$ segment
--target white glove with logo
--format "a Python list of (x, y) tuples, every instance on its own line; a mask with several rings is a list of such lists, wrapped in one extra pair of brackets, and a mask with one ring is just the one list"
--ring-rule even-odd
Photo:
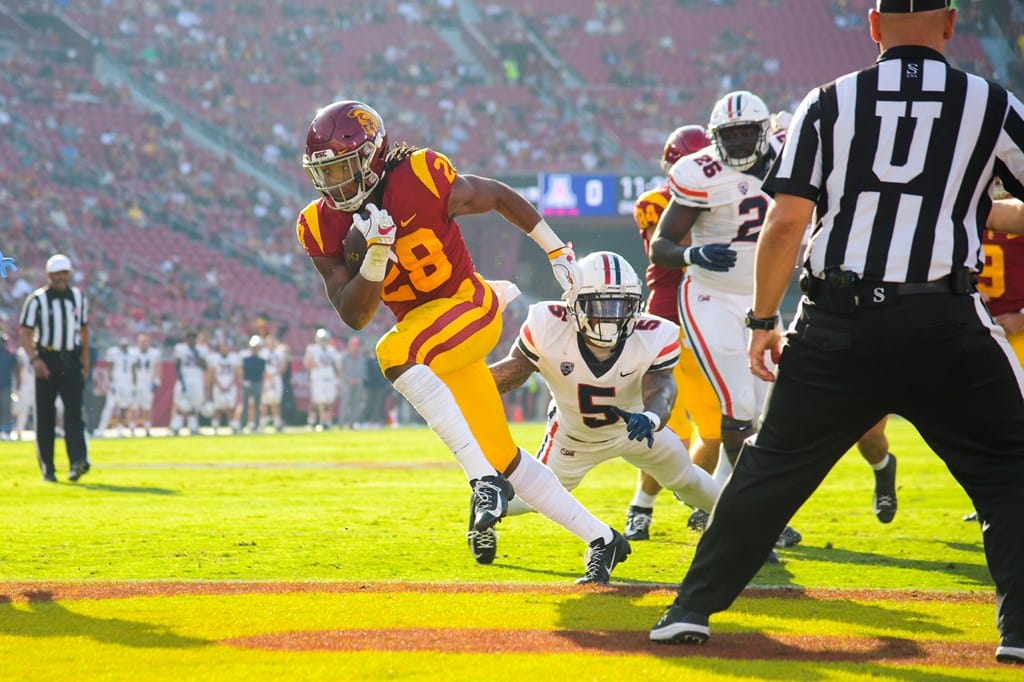
[(353, 215), (353, 226), (363, 234), (366, 239), (368, 250), (375, 246), (392, 246), (395, 241), (395, 222), (386, 210), (380, 209), (371, 203), (366, 205), (365, 211)]
[(371, 203), (366, 205), (365, 211), (352, 216), (353, 226), (366, 238), (367, 248), (359, 273), (364, 279), (375, 282), (382, 282), (386, 274), (388, 260), (398, 261), (392, 250), (396, 235), (396, 229), (394, 221), (388, 212)]
[(571, 305), (575, 303), (579, 287), (582, 280), (582, 273), (578, 265), (571, 242), (561, 247), (547, 253), (556, 280), (563, 289), (563, 299)]

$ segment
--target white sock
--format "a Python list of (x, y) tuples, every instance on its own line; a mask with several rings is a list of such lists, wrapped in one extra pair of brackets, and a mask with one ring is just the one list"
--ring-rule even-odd
[(657, 494), (652, 495), (644, 492), (642, 488), (638, 485), (633, 499), (629, 505), (646, 508), (654, 508)]
[(514, 489), (516, 497), (510, 502), (510, 509), (517, 499), (521, 499), (532, 508), (568, 530), (588, 544), (598, 537), (608, 543), (613, 537), (610, 527), (598, 519), (564, 488), (554, 473), (547, 467), (524, 451), (520, 450), (520, 463), (508, 477)]
[(454, 455), (470, 481), (496, 473), (495, 469), (486, 458), (472, 432), (450, 390), (428, 366), (414, 365), (393, 382), (394, 388), (405, 397)]
[(733, 467), (728, 458), (724, 444), (720, 446), (718, 463), (713, 475), (714, 480), (718, 483), (719, 487), (723, 487), (733, 471)]
[(189, 431), (194, 434), (198, 432), (199, 428), (199, 423), (198, 416), (194, 415), (189, 415), (187, 418), (187, 423)]
[(880, 471), (884, 469), (889, 462), (890, 456), (888, 452), (885, 457), (877, 464), (871, 464), (872, 469), (876, 471)]

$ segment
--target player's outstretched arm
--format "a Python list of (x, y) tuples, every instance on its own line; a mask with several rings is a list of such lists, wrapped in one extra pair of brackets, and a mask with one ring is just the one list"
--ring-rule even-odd
[(1001, 199), (993, 202), (991, 211), (987, 219), (986, 228), (994, 231), (1019, 235), (1024, 233), (1024, 202), (1017, 199)]
[(532, 204), (504, 183), (488, 178), (472, 175), (460, 175), (453, 183), (449, 200), (449, 215), (454, 216), (495, 211), (530, 237), (547, 255), (555, 277), (565, 294), (565, 300), (573, 301), (580, 277), (573, 248), (557, 236)]
[(536, 368), (533, 364), (517, 347), (513, 347), (508, 356), (489, 366), (499, 392), (505, 394), (523, 385)]

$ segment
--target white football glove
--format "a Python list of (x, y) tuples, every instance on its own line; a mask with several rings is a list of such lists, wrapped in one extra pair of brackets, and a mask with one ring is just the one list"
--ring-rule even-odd
[(380, 209), (371, 203), (364, 208), (369, 215), (366, 219), (357, 213), (352, 216), (353, 226), (363, 234), (366, 239), (368, 251), (373, 246), (384, 246), (391, 247), (395, 241), (395, 222), (386, 210)]
[(582, 280), (582, 273), (580, 269), (571, 243), (567, 243), (561, 247), (547, 254), (556, 280), (563, 289), (563, 299), (571, 305), (575, 303), (579, 287)]
[(367, 248), (359, 273), (364, 279), (375, 282), (382, 282), (386, 274), (388, 260), (397, 261), (392, 249), (396, 236), (396, 229), (394, 221), (386, 210), (380, 209), (371, 203), (366, 205), (365, 209), (368, 213), (368, 217), (364, 218), (359, 214), (353, 214), (353, 227), (359, 231), (366, 238)]

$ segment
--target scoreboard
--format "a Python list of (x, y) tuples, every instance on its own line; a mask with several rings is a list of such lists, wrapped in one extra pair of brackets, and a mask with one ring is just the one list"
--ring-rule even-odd
[(601, 217), (632, 215), (635, 200), (646, 191), (666, 183), (664, 175), (649, 176), (635, 175), (552, 173), (545, 173), (538, 176), (538, 206), (542, 216)]

